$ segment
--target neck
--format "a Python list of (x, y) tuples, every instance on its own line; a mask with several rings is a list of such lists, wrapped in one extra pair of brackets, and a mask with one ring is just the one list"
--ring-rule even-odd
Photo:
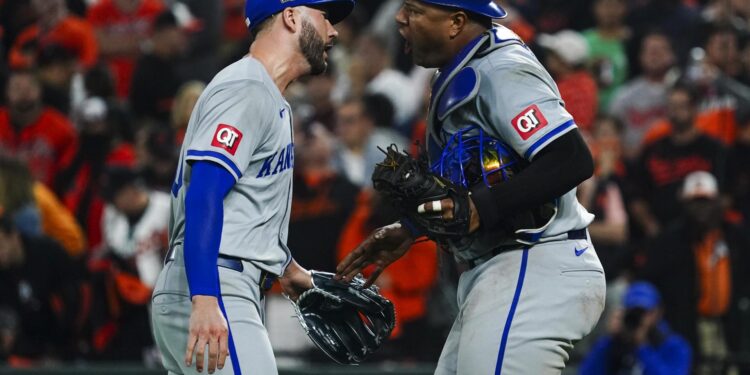
[(290, 44), (268, 36), (268, 37), (256, 40), (250, 47), (250, 55), (259, 61), (265, 68), (279, 90), (283, 94), (290, 84), (306, 73), (309, 69), (309, 65), (306, 61), (298, 52), (294, 51)]
[(620, 37), (622, 29), (621, 25), (617, 24), (611, 24), (609, 25), (603, 25), (598, 27), (597, 30), (601, 36), (607, 39), (615, 39)]
[(681, 145), (686, 144), (692, 141), (697, 138), (699, 133), (694, 127), (687, 130), (682, 131), (673, 133), (672, 138), (675, 143)]
[(11, 112), (10, 121), (13, 126), (17, 131), (33, 123), (40, 116), (42, 108), (39, 106), (32, 110), (21, 113), (15, 113)]
[(644, 75), (648, 81), (653, 82), (659, 83), (663, 82), (666, 76), (666, 71), (662, 73), (655, 73), (647, 74), (649, 73), (644, 74)]
[(446, 48), (450, 57), (446, 62), (442, 64), (444, 68), (456, 58), (462, 50), (468, 46), (470, 42), (482, 35), (487, 30), (476, 25), (468, 25), (461, 33), (451, 40), (451, 41)]

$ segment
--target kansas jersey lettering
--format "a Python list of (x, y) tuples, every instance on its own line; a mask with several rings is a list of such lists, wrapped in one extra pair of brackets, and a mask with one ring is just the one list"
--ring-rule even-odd
[(173, 221), (170, 226), (170, 246), (181, 252), (185, 225), (184, 199), (191, 177), (191, 163), (198, 160), (207, 160), (219, 164), (232, 174), (237, 182), (224, 200), (224, 218), (219, 253), (245, 259), (275, 274), (280, 274), (291, 258), (286, 244), (291, 203), (293, 148), (291, 110), (265, 69), (253, 57), (246, 57), (226, 68), (215, 77), (198, 100), (189, 123), (172, 192)]

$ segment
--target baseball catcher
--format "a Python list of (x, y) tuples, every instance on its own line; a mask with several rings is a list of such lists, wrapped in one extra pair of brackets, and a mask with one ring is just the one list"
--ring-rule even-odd
[(586, 229), (594, 218), (576, 199), (576, 187), (594, 173), (591, 155), (553, 80), (530, 49), (514, 32), (492, 21), (507, 14), (492, 0), (404, 0), (395, 18), (406, 49), (418, 66), (438, 69), (432, 82), (425, 143), (426, 156), (412, 157), (393, 148), (386, 150), (385, 160), (374, 170), (373, 186), (399, 209), (403, 219), (375, 230), (337, 266), (337, 278), (347, 280), (372, 264), (374, 270), (367, 282), (373, 282), (385, 268), (405, 254), (419, 237), (426, 236), (440, 243), (463, 266), (457, 293), (459, 311), (437, 364), (435, 375), (482, 374), (561, 374), (574, 343), (590, 332), (603, 310), (606, 284), (603, 269)]

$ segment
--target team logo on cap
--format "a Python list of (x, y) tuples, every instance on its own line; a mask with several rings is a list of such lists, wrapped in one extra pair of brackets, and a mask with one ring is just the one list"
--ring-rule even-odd
[(221, 148), (234, 155), (242, 139), (243, 135), (238, 129), (226, 124), (219, 124), (215, 133), (211, 144), (212, 146)]
[(512, 120), (512, 124), (523, 140), (527, 140), (529, 138), (540, 129), (547, 125), (548, 121), (540, 110), (537, 105), (532, 105), (525, 109)]

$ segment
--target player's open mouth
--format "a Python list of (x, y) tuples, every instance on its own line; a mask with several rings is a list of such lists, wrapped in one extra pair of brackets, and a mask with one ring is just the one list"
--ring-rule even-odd
[(408, 55), (409, 54), (411, 53), (412, 49), (411, 43), (407, 40), (405, 40), (404, 47), (404, 53)]

